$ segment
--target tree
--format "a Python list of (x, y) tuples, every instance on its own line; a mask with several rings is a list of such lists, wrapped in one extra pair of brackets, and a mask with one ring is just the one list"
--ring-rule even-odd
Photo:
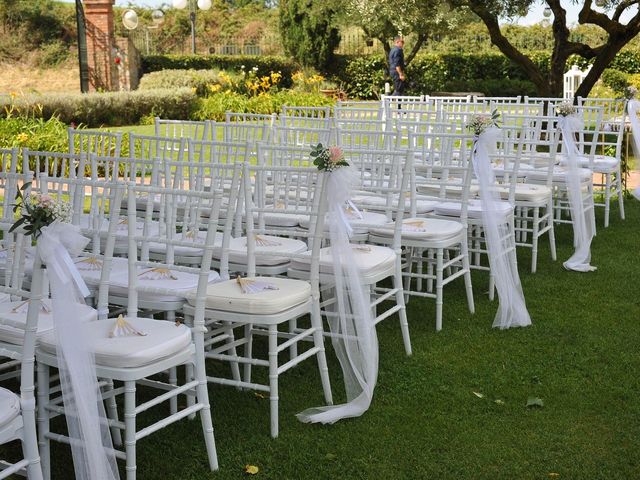
[(368, 36), (379, 40), (383, 45), (387, 58), (391, 47), (392, 39), (397, 35), (411, 36), (412, 45), (405, 59), (405, 63), (410, 63), (429, 36), (438, 35), (444, 35), (459, 28), (464, 24), (476, 18), (463, 8), (458, 8), (453, 12), (446, 3), (439, 0), (409, 0), (399, 3), (395, 0), (348, 0), (346, 5), (348, 20), (361, 27)]
[[(560, 0), (547, 0), (546, 3), (553, 13), (552, 27), (554, 44), (548, 71), (544, 71), (528, 56), (516, 48), (505, 36), (499, 18), (509, 18), (526, 14), (537, 0), (449, 0), (454, 8), (467, 7), (479, 17), (487, 27), (493, 44), (497, 46), (504, 55), (522, 67), (536, 87), (541, 96), (562, 96), (563, 84), (563, 75), (566, 70), (567, 62), (571, 55), (578, 55), (593, 62), (591, 69), (576, 92), (576, 96), (587, 96), (598, 79), (620, 50), (632, 40), (640, 31), (640, 9), (626, 25), (620, 21), (622, 14), (631, 7), (639, 4), (640, 0), (601, 0), (604, 13), (592, 7), (592, 0), (584, 0), (577, 21), (582, 25), (594, 25), (600, 28), (606, 33), (604, 42), (595, 46), (570, 38), (570, 31), (567, 25), (566, 11), (561, 5)], [(575, 5), (581, 2), (572, 0)]]
[(340, 44), (340, 36), (336, 21), (339, 10), (337, 2), (330, 0), (321, 1), (317, 0), (281, 0), (279, 4), (280, 14), (280, 30), (284, 47), (287, 52), (303, 65), (325, 70), (333, 62), (335, 49)]

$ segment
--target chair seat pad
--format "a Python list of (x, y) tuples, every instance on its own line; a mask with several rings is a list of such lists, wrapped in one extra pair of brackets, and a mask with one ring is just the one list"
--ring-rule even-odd
[[(521, 183), (517, 183), (515, 189), (515, 201), (536, 202), (543, 202), (547, 200), (552, 192), (544, 185)], [(500, 189), (501, 198), (508, 199), (509, 191), (509, 187), (504, 187)]]
[(20, 405), (20, 401), (19, 396), (4, 388), (0, 387), (0, 426), (4, 426), (17, 417), (20, 413), (21, 408)]
[[(310, 283), (304, 281), (274, 277), (255, 277), (251, 279), (266, 283), (278, 289), (263, 290), (257, 293), (243, 293), (236, 279), (221, 282), (211, 285), (207, 288), (206, 308), (225, 311), (258, 315), (268, 315), (282, 312), (301, 304), (310, 299), (311, 291)], [(195, 305), (195, 290), (186, 298), (190, 304)]]
[[(22, 299), (18, 301), (0, 303), (0, 318), (4, 318), (26, 326), (27, 310), (27, 306)], [(24, 338), (24, 330), (10, 325), (0, 325), (0, 340), (16, 345), (22, 345)], [(36, 337), (39, 342), (41, 337), (49, 332), (53, 331), (53, 317), (51, 313), (41, 310), (38, 321)], [(73, 312), (87, 321), (92, 321), (96, 319), (97, 315), (95, 310), (87, 305), (78, 304)], [(50, 299), (44, 299), (42, 304), (46, 305), (48, 312), (52, 311), (52, 304)], [(15, 307), (20, 307), (16, 313), (12, 311)]]
[[(364, 282), (368, 284), (368, 280), (376, 278), (381, 274), (394, 267), (396, 259), (396, 253), (390, 248), (376, 245), (358, 244), (350, 244), (354, 253), (353, 257)], [(324, 273), (334, 274), (332, 247), (321, 248), (320, 255), (320, 271)], [(306, 271), (310, 270), (311, 258), (311, 252), (307, 252), (304, 258), (297, 258), (291, 262), (291, 269)]]
[[(174, 256), (179, 257), (181, 256), (186, 257), (193, 256), (197, 257), (203, 255), (203, 250), (199, 248), (182, 245), (174, 245), (173, 248)], [(207, 235), (207, 231), (200, 231), (194, 236), (183, 236), (180, 234), (176, 234), (174, 240), (183, 242), (196, 241), (201, 244), (205, 241)], [(166, 243), (154, 242), (148, 242), (149, 250), (150, 254), (159, 254), (164, 255), (167, 251), (167, 247)], [(223, 234), (216, 231), (213, 244), (217, 246), (222, 245)]]
[[(365, 194), (352, 197), (352, 201), (359, 206), (379, 211), (383, 211), (387, 205), (387, 200), (384, 196), (370, 195), (363, 195)], [(416, 213), (422, 214), (427, 213), (432, 211), (437, 201), (430, 198), (418, 195), (416, 199)], [(405, 210), (409, 210), (411, 206), (411, 193), (406, 191), (405, 198)], [(397, 201), (397, 195), (395, 195), (390, 206), (395, 208), (395, 205)]]
[[(403, 220), (402, 238), (440, 241), (457, 236), (464, 229), (463, 225), (459, 222), (452, 220), (429, 218), (408, 218)], [(390, 237), (393, 237), (393, 224), (391, 224), (385, 229), (378, 229), (372, 230), (371, 234)]]
[[(184, 301), (188, 292), (197, 288), (198, 280), (198, 274), (179, 271), (174, 270), (170, 270), (170, 275), (174, 278), (146, 278), (146, 275), (153, 275), (150, 268), (144, 267), (138, 267), (139, 275), (138, 273), (137, 284), (140, 300), (145, 301), (170, 302), (180, 302)], [(109, 283), (109, 293), (118, 296), (128, 296), (128, 271), (126, 270), (111, 275)], [(216, 271), (209, 272), (209, 282), (213, 283), (219, 280), (220, 276)], [(156, 289), (163, 289), (168, 290), (171, 292), (161, 291)]]
[[(436, 206), (434, 212), (436, 215), (451, 216), (460, 216), (461, 212), (461, 204), (454, 202), (442, 202)], [(482, 207), (480, 199), (473, 199), (469, 201), (467, 212), (469, 218), (482, 218)], [(499, 210), (505, 217), (513, 211), (513, 206), (508, 202), (501, 201), (498, 206)]]
[[(595, 155), (593, 159), (593, 171), (605, 173), (610, 172), (616, 171), (620, 162), (616, 157), (604, 155)], [(590, 163), (588, 157), (580, 156), (579, 159), (579, 164), (581, 167), (588, 168), (590, 167)], [(567, 163), (563, 160), (561, 164)]]
[[(289, 238), (266, 235), (258, 235), (257, 242), (255, 248), (256, 265), (261, 266), (272, 266), (284, 264), (290, 262), (290, 255), (298, 254), (307, 251), (307, 245), (304, 241)], [(232, 238), (229, 243), (229, 262), (232, 263), (246, 265), (248, 260), (247, 253), (247, 237)], [(213, 253), (216, 258), (220, 258), (221, 250), (217, 249)], [(258, 245), (261, 241), (267, 244)]]
[[(548, 169), (537, 169), (529, 166), (521, 165), (521, 173), (526, 176), (526, 180), (543, 181), (547, 179)], [(553, 167), (553, 180), (556, 182), (564, 182), (567, 174), (567, 169), (565, 166), (557, 165)], [(592, 171), (587, 168), (580, 168), (579, 172), (581, 180), (584, 181), (591, 179), (592, 175)]]
[[(362, 210), (359, 210), (360, 214), (349, 208), (345, 210), (345, 218), (348, 220), (354, 235), (368, 234), (370, 227), (381, 226), (387, 224), (387, 218), (384, 214)], [(329, 217), (327, 217), (324, 226), (324, 230), (328, 232), (330, 228)], [(309, 228), (310, 221), (308, 220), (305, 222), (301, 222), (300, 226), (305, 229)]]
[[(137, 330), (146, 333), (146, 336), (133, 335), (114, 337), (108, 337), (117, 319), (102, 320), (84, 323), (78, 337), (84, 341), (93, 348), (97, 365), (115, 368), (134, 368), (151, 364), (180, 352), (189, 347), (191, 343), (191, 330), (186, 326), (175, 322), (136, 317), (125, 317), (126, 321)], [(50, 332), (42, 337), (40, 345), (43, 351), (55, 354), (56, 350), (56, 342), (54, 333)]]
[[(100, 281), (102, 270), (102, 261), (89, 256), (80, 256), (73, 260), (82, 278), (88, 286), (98, 286)], [(118, 275), (126, 274), (128, 270), (128, 261), (126, 258), (118, 257), (112, 257), (110, 278), (114, 278)]]

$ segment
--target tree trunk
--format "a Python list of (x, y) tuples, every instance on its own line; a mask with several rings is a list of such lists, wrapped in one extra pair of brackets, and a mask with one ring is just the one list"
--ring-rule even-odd
[(611, 62), (626, 43), (627, 42), (615, 41), (610, 39), (599, 52), (589, 72), (578, 88), (575, 94), (575, 97), (581, 96), (586, 97), (600, 77), (604, 70), (609, 66)]

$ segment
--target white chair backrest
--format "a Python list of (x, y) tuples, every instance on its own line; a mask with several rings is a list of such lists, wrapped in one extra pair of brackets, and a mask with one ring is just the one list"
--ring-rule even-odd
[(265, 125), (271, 127), (275, 125), (277, 120), (277, 114), (257, 114), (247, 113), (231, 112), (227, 111), (225, 114), (225, 123), (245, 123)]
[(331, 128), (325, 128), (291, 127), (278, 126), (274, 128), (273, 140), (275, 144), (286, 146), (296, 146), (310, 148), (320, 143), (327, 145), (331, 139)]
[(69, 127), (68, 132), (69, 152), (72, 154), (88, 154), (92, 153), (102, 156), (120, 156), (122, 139), (122, 133), (118, 132), (109, 132), (86, 130), (80, 130)]
[(178, 120), (161, 119), (155, 116), (154, 122), (155, 132), (155, 136), (160, 137), (164, 137), (178, 139), (211, 140), (210, 124), (206, 121)]
[(290, 117), (300, 117), (320, 119), (321, 118), (327, 119), (331, 118), (331, 106), (317, 107), (313, 107), (291, 106), (283, 105), (281, 116)]

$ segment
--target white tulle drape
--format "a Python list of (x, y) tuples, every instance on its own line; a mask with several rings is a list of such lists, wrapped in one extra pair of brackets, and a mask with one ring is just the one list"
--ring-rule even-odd
[(76, 480), (108, 480), (120, 478), (112, 448), (112, 443), (97, 381), (94, 356), (81, 334), (85, 322), (91, 319), (79, 316), (76, 306), (84, 303), (84, 299), (89, 293), (69, 254), (79, 254), (90, 240), (81, 235), (76, 227), (68, 224), (56, 223), (42, 229), (37, 248), (41, 259), (46, 266), (51, 289), (54, 327), (56, 338), (60, 378), (73, 457)]
[(491, 272), (494, 277), (499, 300), (499, 308), (496, 314), (493, 326), (502, 329), (531, 325), (531, 320), (526, 305), (517, 268), (513, 239), (509, 231), (510, 227), (504, 212), (500, 207), (501, 203), (500, 195), (496, 188), (496, 181), (490, 159), (490, 153), (495, 150), (495, 146), (500, 132), (497, 128), (490, 128), (474, 139), (473, 160), (474, 173), (478, 181), (482, 210), (483, 225)]
[(565, 179), (573, 226), (575, 252), (564, 264), (565, 269), (582, 272), (595, 271), (596, 267), (590, 265), (591, 256), (590, 247), (594, 233), (592, 224), (585, 210), (583, 191), (583, 186), (579, 164), (580, 153), (576, 145), (575, 136), (576, 132), (582, 128), (582, 119), (572, 115), (558, 117), (558, 125), (562, 134), (563, 147), (567, 170), (565, 175)]
[(327, 174), (328, 217), (335, 284), (336, 305), (329, 317), (329, 323), (332, 334), (332, 342), (343, 371), (347, 400), (345, 404), (312, 408), (304, 411), (296, 416), (305, 423), (333, 423), (341, 419), (360, 416), (369, 408), (377, 379), (378, 365), (378, 345), (376, 332), (368, 299), (370, 294), (365, 289), (356, 263), (352, 246), (349, 241), (351, 228), (344, 214), (344, 205), (349, 200), (351, 188), (355, 179), (355, 173), (351, 167), (343, 167)]
[[(632, 137), (633, 139), (632, 146), (635, 158), (640, 158), (640, 120), (637, 115), (638, 110), (640, 107), (640, 101), (633, 99), (627, 103), (627, 110), (631, 127)], [(630, 192), (636, 199), (640, 200), (640, 185)]]

